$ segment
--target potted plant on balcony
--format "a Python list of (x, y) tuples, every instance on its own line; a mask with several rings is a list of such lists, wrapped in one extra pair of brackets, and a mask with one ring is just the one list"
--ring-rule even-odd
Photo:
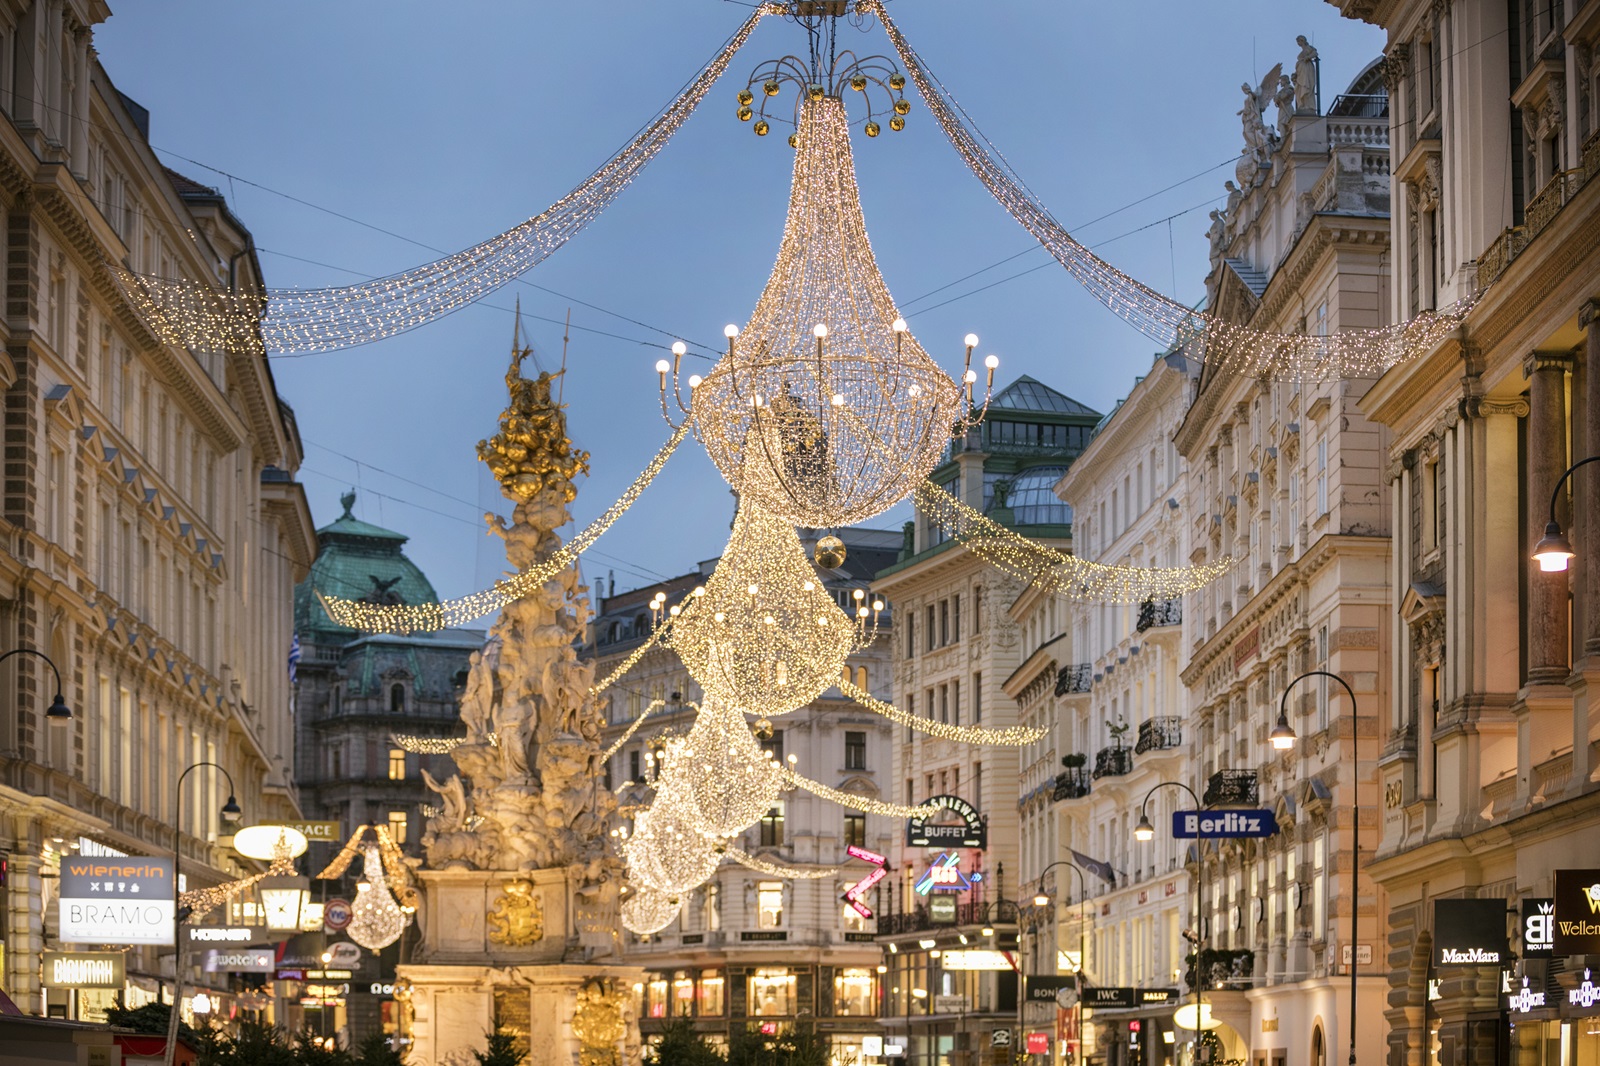
[(1087, 763), (1087, 753), (1073, 753), (1067, 755), (1062, 758), (1062, 765), (1069, 769), (1078, 769), (1084, 767)]
[(1112, 736), (1114, 747), (1120, 750), (1123, 746), (1123, 739), (1130, 727), (1129, 723), (1119, 717), (1118, 723), (1108, 724), (1108, 730)]

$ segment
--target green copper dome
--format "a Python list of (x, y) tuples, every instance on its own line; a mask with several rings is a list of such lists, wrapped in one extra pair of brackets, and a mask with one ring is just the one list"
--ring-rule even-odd
[(401, 550), (407, 536), (357, 519), (352, 512), (356, 497), (353, 491), (340, 498), (344, 509), (341, 517), (317, 531), (319, 550), (308, 579), (295, 587), (295, 626), (303, 641), (334, 640), (343, 642), (356, 632), (336, 625), (329, 619), (315, 596), (317, 592), (376, 603), (402, 603), (410, 605), (439, 602), (437, 594), (425, 575)]

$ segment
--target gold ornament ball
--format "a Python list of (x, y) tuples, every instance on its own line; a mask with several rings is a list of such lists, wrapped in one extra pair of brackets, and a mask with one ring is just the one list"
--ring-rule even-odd
[(865, 133), (870, 138), (874, 138), (878, 136), (881, 131), (879, 124), (874, 121), (868, 121), (865, 126)]
[(894, 102), (893, 109), (896, 114), (904, 116), (911, 110), (911, 105), (909, 101), (901, 97)]
[(815, 546), (814, 557), (816, 564), (823, 569), (836, 570), (844, 564), (846, 557), (846, 548), (843, 542), (838, 537), (830, 535), (820, 539)]
[(788, 139), (789, 146), (792, 148), (798, 148), (799, 144), (799, 139), (798, 134), (791, 134)]
[(773, 734), (773, 730), (771, 721), (764, 717), (757, 720), (755, 724), (755, 734), (758, 739), (765, 740), (771, 739)]
[(751, 108), (747, 106), (743, 106), (738, 109), (737, 114), (740, 121), (749, 121), (753, 116), (753, 112)]
[(906, 79), (903, 73), (897, 72), (890, 76), (888, 83), (891, 88), (897, 91), (903, 89), (906, 83)]
[(850, 82), (851, 88), (857, 91), (863, 91), (869, 82), (865, 75), (857, 74), (851, 78)]
[(769, 80), (764, 83), (763, 88), (764, 93), (768, 96), (775, 96), (780, 92), (781, 86), (776, 80)]
[(825, 94), (825, 90), (822, 85), (813, 83), (808, 86), (808, 92), (810, 99), (817, 101), (821, 100)]
[(903, 130), (905, 126), (905, 119), (897, 115), (891, 118), (890, 123), (890, 128), (894, 131), (898, 132)]
[(738, 102), (742, 105), (749, 105), (753, 100), (753, 93), (748, 89), (742, 89), (737, 95)]
[(770, 126), (764, 119), (756, 122), (753, 128), (755, 133), (759, 136), (764, 136), (768, 134)]

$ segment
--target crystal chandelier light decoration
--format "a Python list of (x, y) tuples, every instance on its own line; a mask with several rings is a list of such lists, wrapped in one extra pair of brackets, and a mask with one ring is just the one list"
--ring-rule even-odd
[(731, 838), (753, 825), (778, 802), (783, 773), (769, 752), (762, 749), (739, 709), (710, 697), (701, 704), (694, 724), (680, 746), (675, 746), (657, 781), (658, 800), (664, 790), (677, 796), (676, 805), (703, 835), (716, 841)]
[(666, 928), (677, 918), (681, 905), (680, 901), (648, 888), (629, 886), (627, 896), (622, 902), (620, 910), (622, 923), (631, 932), (641, 935), (653, 934)]
[[(710, 700), (754, 715), (769, 716), (789, 712), (812, 701), (837, 682), (847, 658), (874, 640), (883, 603), (857, 589), (852, 620), (823, 586), (795, 531), (783, 520), (744, 500), (737, 514), (732, 535), (709, 581), (683, 604), (665, 608), (672, 627), (667, 641)], [(652, 604), (659, 617), (666, 604), (660, 598)]]
[(363, 880), (357, 884), (356, 897), (351, 906), (351, 921), (347, 933), (355, 943), (375, 952), (398, 940), (409, 920), (390, 891), (380, 855), (379, 845), (369, 844), (363, 850)]
[[(796, 527), (827, 528), (861, 522), (903, 500), (940, 459), (948, 440), (982, 417), (972, 394), (977, 375), (969, 366), (977, 337), (969, 335), (963, 384), (955, 381), (933, 361), (908, 330), (877, 267), (864, 224), (853, 167), (845, 108), (834, 84), (806, 86), (797, 110), (796, 154), (788, 215), (776, 263), (746, 328), (727, 327), (728, 351), (704, 379), (689, 377), (689, 401), (685, 405), (675, 363), (658, 362), (663, 412), (673, 422), (667, 393), (688, 416), (708, 454), (739, 497)], [(990, 385), (998, 359), (988, 358)]]
[(632, 882), (674, 899), (708, 881), (721, 859), (713, 843), (698, 831), (684, 797), (669, 786), (666, 790), (658, 787), (652, 806), (635, 814), (631, 833), (618, 829), (618, 836), (622, 838), (622, 853)]

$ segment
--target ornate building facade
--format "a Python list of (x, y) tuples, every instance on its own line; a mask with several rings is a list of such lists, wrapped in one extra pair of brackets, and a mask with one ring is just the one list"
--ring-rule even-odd
[[(832, 877), (780, 879), (729, 860), (702, 886), (686, 896), (676, 922), (654, 936), (624, 935), (623, 959), (647, 971), (633, 992), (641, 1029), (647, 1040), (670, 1018), (687, 1017), (712, 1044), (724, 1045), (734, 1028), (804, 1026), (826, 1036), (837, 1066), (864, 1060), (864, 1042), (880, 1038), (880, 948), (875, 942), (875, 923), (842, 902), (843, 892), (872, 868), (845, 853), (851, 844), (885, 855), (900, 825), (881, 816), (853, 811), (799, 790), (785, 792), (777, 806), (733, 843), (748, 856), (786, 866), (839, 869)], [(808, 778), (871, 798), (890, 800), (895, 730), (885, 718), (856, 706), (835, 687), (804, 708), (773, 719), (763, 745)], [(624, 803), (642, 800), (652, 741), (665, 731), (683, 732), (692, 723), (700, 692), (674, 651), (653, 645), (608, 692), (607, 745), (613, 745), (654, 700), (666, 702), (606, 763), (606, 780)], [(712, 575), (715, 559), (686, 574), (642, 588), (601, 597), (588, 649), (601, 679), (651, 640), (654, 621), (649, 603), (659, 592), (676, 605)], [(855, 590), (873, 588), (873, 573), (892, 562), (903, 538), (893, 531), (847, 528), (835, 532), (847, 549), (842, 567), (818, 571), (825, 589), (852, 612)], [(876, 642), (846, 662), (850, 683), (888, 700), (895, 611), (891, 604)], [(819, 532), (801, 531), (808, 556), (814, 553)]]
[[(50, 667), (36, 655), (13, 655), (0, 669), (0, 843), (8, 873), (0, 890), (1, 988), (26, 1012), (95, 1019), (119, 992), (129, 1005), (153, 1000), (172, 974), (173, 950), (146, 946), (126, 952), (127, 985), (120, 990), (41, 989), (41, 952), (60, 948), (54, 892), (60, 860), (73, 852), (168, 856), (176, 844), (191, 888), (240, 875), (240, 859), (222, 845), (219, 810), (233, 792), (248, 822), (297, 817), (288, 670), (294, 581), (304, 577), (316, 551), (309, 513), (295, 474), (302, 452), (295, 422), (262, 355), (179, 349), (145, 321), (114, 278), (111, 264), (224, 289), (262, 285), (250, 234), (217, 192), (163, 168), (147, 141), (148, 113), (113, 87), (92, 46), (93, 28), (110, 14), (99, 0), (37, 0), (0, 11), (5, 71), (0, 84), (0, 178), (8, 273), (0, 366), (7, 476), (0, 508), (0, 652), (35, 649), (54, 662), (72, 719), (62, 730), (47, 725), (44, 712), (59, 689)], [(220, 1011), (234, 1005), (217, 978), (189, 972), (186, 984), (220, 994)]]
[[(894, 747), (895, 800), (905, 804), (938, 801), (982, 824), (982, 840), (968, 833), (944, 849), (898, 830), (893, 849), (893, 888), (878, 933), (890, 952), (885, 1027), (919, 1066), (948, 1061), (972, 1066), (1007, 1053), (993, 1035), (996, 1029), (1012, 1030), (1019, 1021), (1015, 973), (956, 970), (944, 954), (964, 946), (1021, 950), (1028, 973), (1056, 974), (1055, 924), (1031, 901), (1038, 884), (1023, 882), (1057, 857), (1053, 817), (1039, 798), (1053, 783), (1054, 756), (1049, 738), (1024, 748), (967, 745), (908, 728)], [(1006, 693), (1007, 680), (1038, 657), (1061, 623), (1061, 603), (1049, 597), (1038, 615), (1021, 624), (1010, 606), (1027, 592), (919, 515), (898, 562), (878, 575), (876, 586), (898, 609), (893, 671), (895, 700), (905, 712), (940, 723), (998, 728), (1016, 725), (1024, 713), (1042, 722), (1049, 710), (1037, 700), (1018, 701)], [(1051, 491), (1089, 439), (1101, 414), (1031, 378), (1023, 377), (995, 394), (982, 425), (956, 442), (930, 479), (993, 520), (1053, 547), (1070, 546), (1073, 513)], [(927, 895), (916, 890), (931, 862), (953, 853), (970, 886), (958, 894), (953, 922), (938, 921)]]
[[(1393, 104), (1395, 199), (1392, 238), (1402, 270), (1388, 306), (1398, 319), (1484, 290), (1462, 328), (1425, 355), (1389, 370), (1361, 401), (1362, 409), (1391, 432), (1383, 473), (1394, 506), (1390, 625), (1396, 634), (1379, 720), (1381, 797), (1375, 797), (1377, 851), (1369, 869), (1388, 897), (1385, 953), (1388, 1062), (1469, 1063), (1509, 1054), (1516, 1061), (1591, 1063), (1600, 1055), (1600, 1003), (1574, 992), (1591, 960), (1540, 956), (1540, 945), (1519, 934), (1509, 941), (1517, 965), (1441, 965), (1440, 952), (1451, 946), (1435, 917), (1440, 900), (1477, 899), (1512, 909), (1553, 897), (1556, 870), (1595, 866), (1600, 840), (1600, 486), (1590, 465), (1560, 484), (1568, 464), (1600, 453), (1600, 100), (1595, 51), (1600, 42), (1600, 3), (1595, 0), (1347, 3), (1339, 10), (1383, 27), (1389, 36), (1384, 71)], [(1551, 498), (1577, 553), (1568, 571), (1545, 573), (1529, 557), (1549, 521)]]

